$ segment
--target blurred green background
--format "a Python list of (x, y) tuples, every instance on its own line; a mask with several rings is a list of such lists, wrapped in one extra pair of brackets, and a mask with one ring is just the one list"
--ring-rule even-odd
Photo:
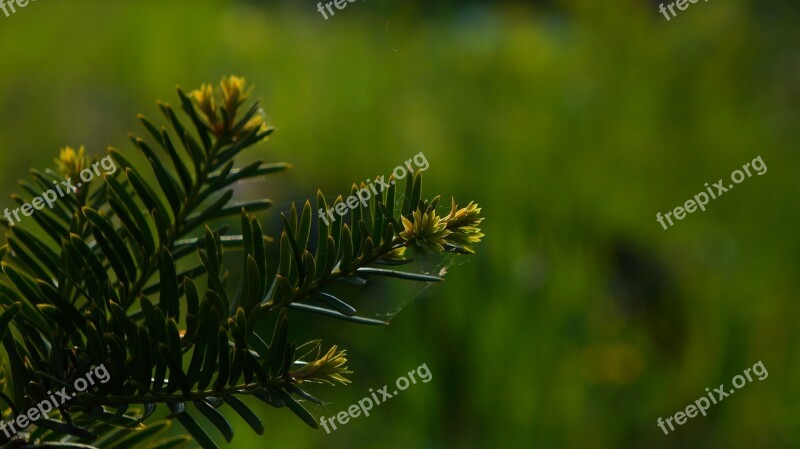
[[(800, 447), (800, 359), (797, 355), (800, 251), (798, 194), (799, 6), (796, 2), (714, 1), (696, 3), (668, 23), (648, 1), (512, 3), (355, 1), (326, 22), (311, 1), (278, 4), (264, 1), (39, 1), (0, 21), (0, 192), (4, 209), (29, 167), (47, 167), (62, 146), (84, 144), (94, 154), (111, 145), (132, 153), (127, 132), (141, 133), (135, 112), (160, 119), (154, 100), (175, 102), (174, 85), (190, 89), (235, 73), (253, 83), (276, 133), (251, 156), (294, 163), (294, 170), (241, 188), (241, 197), (268, 196), (278, 205), (266, 214), (267, 232), (278, 233), (277, 212), (321, 189), (331, 195), (348, 192), (351, 183), (383, 174), (422, 150), (430, 162), (423, 193), (479, 202), (487, 219), (478, 253), (449, 267), (448, 281), (413, 294), (393, 282), (372, 299), (393, 304), (413, 299), (386, 328), (363, 328), (321, 318), (293, 317), (295, 337), (320, 336), (349, 350), (352, 385), (309, 388), (328, 404), (310, 409), (317, 416), (331, 416), (425, 362), (434, 376), (332, 433), (311, 430), (289, 412), (261, 407), (268, 431), (260, 438), (234, 416), (238, 436), (230, 447), (356, 448), (687, 448)], [(656, 212), (667, 212), (760, 154), (769, 173), (751, 178), (666, 231), (655, 221)], [(655, 419), (666, 418), (760, 360), (770, 373), (665, 437)]]

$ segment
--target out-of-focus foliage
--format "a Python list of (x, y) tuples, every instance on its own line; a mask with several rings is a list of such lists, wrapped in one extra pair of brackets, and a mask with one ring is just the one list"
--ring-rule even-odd
[[(308, 193), (308, 180), (326, 192), (347, 192), (352, 182), (386, 173), (411, 155), (423, 150), (430, 161), (430, 188), (477, 200), (486, 210), (484, 255), (453, 271), (449, 288), (431, 287), (392, 320), (391, 329), (364, 328), (335, 340), (348, 350), (351, 385), (320, 396), (326, 403), (310, 412), (329, 417), (425, 361), (434, 375), (432, 382), (415, 387), (332, 433), (310, 432), (289, 416), (265, 424), (274, 442), (292, 447), (466, 448), (529, 445), (548, 448), (794, 447), (800, 443), (795, 417), (800, 397), (797, 323), (798, 311), (798, 153), (798, 10), (795, 2), (698, 2), (668, 23), (650, 1), (568, 2), (546, 7), (510, 4), (444, 8), (427, 15), (425, 7), (357, 2), (325, 21), (312, 2), (278, 8), (258, 2), (117, 2), (35, 3), (10, 18), (0, 17), (4, 70), (0, 72), (0, 135), (1, 191), (11, 192), (29, 166), (46, 166), (57, 147), (84, 144), (93, 155), (109, 144), (121, 146), (134, 109), (157, 115), (148, 98), (171, 96), (170, 83), (193, 85), (231, 73), (244, 74), (259, 87), (270, 122), (279, 129), (269, 148), (271, 160), (291, 160), (296, 168), (277, 180), (245, 185), (239, 195), (266, 190), (282, 210)], [(771, 374), (665, 437), (655, 419), (669, 416), (760, 359)], [(668, 211), (759, 154), (770, 169), (665, 231), (655, 220), (656, 211)], [(336, 324), (321, 322), (307, 331), (328, 341), (342, 331)], [(259, 441), (241, 434), (240, 447), (261, 447)], [(266, 234), (280, 227), (280, 222), (265, 222)]]

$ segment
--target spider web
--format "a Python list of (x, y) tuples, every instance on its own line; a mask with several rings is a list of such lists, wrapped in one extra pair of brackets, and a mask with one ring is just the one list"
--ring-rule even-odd
[[(422, 294), (438, 283), (428, 282), (405, 281), (397, 279), (382, 279), (389, 284), (390, 293), (388, 300), (382, 300), (383, 305), (389, 309), (382, 312), (378, 311), (374, 312), (372, 317), (385, 321), (390, 322), (404, 309), (413, 302), (422, 297), (428, 297)], [(450, 269), (454, 265), (459, 265), (464, 263), (463, 257), (458, 257), (453, 254), (446, 253), (413, 257), (415, 261), (403, 267), (408, 271), (445, 278)], [(370, 283), (379, 283), (377, 278), (370, 281)]]

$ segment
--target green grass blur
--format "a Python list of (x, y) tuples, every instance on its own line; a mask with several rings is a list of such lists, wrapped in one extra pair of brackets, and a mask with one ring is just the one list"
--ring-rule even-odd
[[(316, 318), (297, 331), (348, 348), (353, 383), (347, 387), (309, 388), (329, 404), (310, 408), (316, 416), (331, 416), (425, 362), (434, 380), (416, 385), (331, 434), (311, 430), (287, 411), (262, 408), (267, 434), (259, 438), (237, 417), (235, 447), (356, 448), (718, 448), (799, 447), (800, 361), (798, 354), (800, 239), (798, 235), (798, 56), (797, 5), (789, 2), (698, 2), (668, 23), (651, 2), (563, 2), (551, 7), (499, 5), (437, 8), (432, 14), (419, 6), (357, 2), (325, 21), (311, 1), (289, 7), (247, 1), (39, 1), (0, 21), (0, 192), (4, 209), (29, 167), (49, 167), (60, 146), (85, 144), (95, 154), (109, 145), (133, 152), (126, 133), (141, 132), (134, 113), (160, 118), (154, 100), (175, 101), (175, 83), (188, 89), (236, 73), (252, 82), (277, 133), (252, 156), (294, 163), (294, 169), (258, 184), (243, 184), (239, 197), (271, 197), (278, 206), (267, 213), (267, 232), (278, 232), (277, 212), (321, 189), (330, 195), (345, 194), (353, 182), (384, 174), (422, 150), (430, 161), (423, 192), (479, 202), (487, 219), (478, 253), (449, 267), (448, 281), (417, 294), (387, 328), (363, 328)], [(769, 169), (765, 176), (755, 176), (666, 231), (655, 221), (656, 212), (667, 212), (759, 155)], [(655, 424), (760, 360), (770, 373), (666, 436)], [(372, 301), (391, 301), (398, 292), (382, 291)]]

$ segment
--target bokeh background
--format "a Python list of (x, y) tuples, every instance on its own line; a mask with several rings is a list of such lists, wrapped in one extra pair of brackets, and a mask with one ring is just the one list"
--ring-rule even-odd
[[(798, 106), (800, 98), (800, 4), (792, 1), (715, 1), (695, 3), (668, 22), (649, 1), (456, 2), (356, 1), (325, 21), (312, 1), (151, 1), (39, 0), (0, 22), (0, 208), (14, 204), (8, 197), (30, 167), (49, 167), (61, 146), (82, 144), (98, 155), (110, 144), (133, 154), (127, 132), (141, 133), (135, 112), (160, 119), (154, 100), (175, 102), (174, 85), (189, 89), (233, 73), (252, 82), (277, 133), (250, 156), (294, 163), (292, 171), (240, 187), (239, 197), (271, 197), (277, 206), (264, 214), (269, 233), (278, 232), (277, 212), (321, 189), (332, 196), (347, 193), (351, 183), (383, 174), (422, 150), (430, 161), (423, 192), (479, 202), (487, 218), (478, 254), (448, 265), (448, 281), (417, 292), (390, 282), (371, 300), (407, 304), (386, 328), (363, 328), (321, 318), (293, 317), (295, 337), (316, 336), (349, 349), (352, 385), (309, 389), (328, 403), (311, 411), (327, 418), (425, 362), (434, 376), (330, 434), (310, 429), (288, 412), (260, 405), (268, 431), (260, 438), (234, 416), (237, 436), (230, 448), (385, 448), (733, 448), (800, 447), (800, 359), (798, 351), (800, 240)], [(666, 231), (655, 220), (656, 212), (667, 212), (759, 155), (769, 168)], [(770, 373), (666, 436), (656, 425), (657, 417), (668, 417), (760, 360)]]

